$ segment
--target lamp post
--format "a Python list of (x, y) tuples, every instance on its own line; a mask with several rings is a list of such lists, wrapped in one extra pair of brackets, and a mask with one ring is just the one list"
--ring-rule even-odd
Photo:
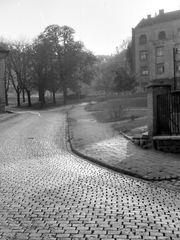
[(175, 48), (173, 48), (173, 59), (174, 73), (174, 90), (175, 92), (177, 88), (176, 75), (176, 55), (177, 49)]

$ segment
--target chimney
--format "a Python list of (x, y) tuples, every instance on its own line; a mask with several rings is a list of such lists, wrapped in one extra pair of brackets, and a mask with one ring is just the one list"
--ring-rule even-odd
[(151, 15), (150, 14), (146, 16), (148, 17), (146, 18), (151, 19)]
[(164, 13), (164, 9), (160, 9), (162, 10), (159, 10), (159, 15), (165, 14)]

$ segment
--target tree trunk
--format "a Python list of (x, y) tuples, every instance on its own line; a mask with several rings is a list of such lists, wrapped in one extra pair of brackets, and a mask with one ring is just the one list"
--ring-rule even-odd
[(41, 104), (40, 108), (45, 108), (45, 101), (44, 90), (40, 89), (40, 93), (39, 91), (40, 95), (40, 100)]
[(38, 88), (38, 95), (39, 101), (41, 101), (41, 97), (40, 88)]
[(45, 95), (44, 90), (42, 95), (44, 104), (46, 103)]
[(19, 108), (20, 104), (20, 91), (17, 91), (17, 105)]
[(25, 99), (25, 92), (23, 88), (22, 92), (23, 102), (27, 101)]
[(31, 97), (30, 90), (26, 90), (27, 95), (28, 99), (28, 106), (31, 107), (32, 106), (31, 101)]
[(126, 110), (128, 110), (128, 105), (127, 92), (125, 90), (125, 96), (126, 102), (125, 100), (126, 104)]
[(67, 93), (65, 89), (63, 92), (63, 97), (64, 105), (68, 104), (67, 103)]
[(81, 95), (79, 90), (78, 92), (77, 90), (77, 98), (79, 101), (81, 97), (79, 96)]
[(53, 89), (53, 104), (56, 104), (56, 100), (55, 91)]
[(8, 100), (8, 93), (6, 89), (5, 91), (5, 98), (6, 106), (8, 106), (9, 105)]

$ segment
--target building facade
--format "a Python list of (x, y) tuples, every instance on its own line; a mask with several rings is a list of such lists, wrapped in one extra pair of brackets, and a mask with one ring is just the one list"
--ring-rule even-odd
[(133, 55), (134, 71), (137, 75), (138, 73), (139, 87), (141, 91), (145, 91), (148, 84), (155, 82), (160, 83), (171, 84), (173, 90), (175, 82), (176, 87), (174, 88), (180, 89), (180, 83), (179, 85), (180, 75), (180, 10), (166, 13), (164, 13), (164, 10), (159, 10), (159, 14), (154, 17), (148, 15), (146, 19), (143, 18), (139, 23), (132, 31)]
[(5, 111), (5, 83), (4, 79), (5, 65), (5, 58), (7, 55), (9, 51), (5, 50), (4, 48), (0, 46), (0, 113), (4, 113)]

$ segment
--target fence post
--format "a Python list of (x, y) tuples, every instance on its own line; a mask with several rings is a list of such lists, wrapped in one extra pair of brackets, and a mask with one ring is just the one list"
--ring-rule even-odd
[(157, 135), (157, 96), (163, 94), (169, 93), (171, 90), (171, 85), (169, 84), (160, 84), (154, 83), (152, 84), (147, 86), (147, 96), (148, 114), (148, 134), (151, 140), (152, 140), (153, 136)]

